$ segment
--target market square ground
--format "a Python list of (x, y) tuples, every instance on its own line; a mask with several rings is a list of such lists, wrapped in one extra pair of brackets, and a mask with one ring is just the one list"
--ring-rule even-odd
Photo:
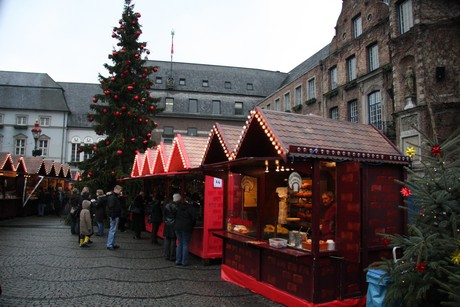
[[(220, 264), (203, 265), (199, 258), (191, 257), (191, 265), (187, 267), (176, 266), (172, 263), (163, 259), (161, 246), (152, 245), (148, 239), (134, 240), (131, 231), (118, 232), (118, 244), (122, 247), (115, 251), (107, 250), (105, 244), (106, 238), (93, 237), (93, 246), (84, 249), (79, 247), (76, 236), (71, 235), (69, 226), (65, 225), (63, 219), (52, 216), (40, 217), (31, 216), (0, 221), (0, 283), (2, 290), (0, 297), (0, 306), (281, 306), (257, 294), (220, 279)], [(145, 239), (149, 233), (143, 233)]]

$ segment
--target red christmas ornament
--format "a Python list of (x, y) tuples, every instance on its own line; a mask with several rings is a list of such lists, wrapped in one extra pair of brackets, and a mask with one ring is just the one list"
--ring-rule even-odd
[(134, 143), (136, 139), (133, 137), (129, 140), (132, 140), (130, 141)]
[(142, 16), (140, 15), (142, 14), (138, 13), (135, 15), (139, 18)]
[(141, 31), (137, 31), (134, 33), (138, 36), (142, 35), (141, 34)]
[(154, 127), (155, 129), (158, 125), (157, 122), (154, 122)]
[(111, 77), (111, 81), (114, 82), (116, 80), (115, 77)]
[(128, 108), (124, 105), (121, 107), (122, 111), (126, 111), (126, 108)]
[(134, 56), (137, 60), (139, 58), (139, 54), (136, 53)]
[(405, 187), (403, 187), (400, 192), (401, 192), (401, 194), (405, 197), (411, 196), (412, 194), (411, 190), (409, 188)]
[(140, 153), (139, 150), (135, 150), (135, 154), (139, 154)]
[(115, 38), (116, 36), (117, 35), (113, 33), (111, 36), (113, 37), (111, 38)]
[(96, 148), (98, 147), (94, 146), (92, 147), (93, 151), (96, 151), (98, 149)]
[(141, 118), (139, 118), (138, 121), (140, 123), (142, 123), (143, 119)]
[(131, 114), (130, 110), (129, 112), (128, 110), (127, 115), (130, 116)]
[(145, 102), (145, 98), (142, 98), (140, 102), (142, 104), (146, 103)]
[(111, 174), (114, 175), (115, 175), (115, 171), (111, 171)]
[(416, 268), (417, 271), (421, 273), (423, 273), (426, 269), (426, 264), (422, 261), (418, 263), (417, 263), (415, 268)]
[(119, 149), (118, 151), (117, 149), (117, 154), (120, 155), (122, 155), (123, 151)]
[(107, 141), (105, 142), (107, 146), (110, 145), (110, 141), (109, 140), (105, 140)]
[(114, 113), (115, 117), (118, 117), (122, 114), (118, 111), (117, 111)]
[(139, 96), (135, 95), (137, 96), (134, 96), (134, 100), (138, 101), (139, 100)]
[(148, 83), (145, 88), (148, 89), (152, 88), (151, 87), (150, 83), (149, 85)]
[(77, 151), (80, 153), (83, 151), (81, 147), (78, 147)]
[(107, 109), (105, 107), (102, 111), (103, 113), (107, 113)]
[(132, 89), (133, 91), (133, 86), (130, 85), (126, 88), (131, 91)]
[(147, 50), (146, 53), (149, 54), (150, 54), (150, 50)]
[(441, 147), (438, 145), (434, 145), (431, 150), (432, 156), (439, 156), (441, 153)]
[(89, 122), (93, 122), (94, 121), (94, 117), (90, 116), (89, 115), (88, 120)]
[(148, 141), (146, 140), (144, 140), (143, 143), (145, 145), (147, 145)]
[(155, 68), (154, 66), (152, 70), (155, 72), (159, 71), (158, 70), (158, 67), (155, 66)]
[(146, 78), (148, 76), (144, 73), (143, 72), (141, 76), (143, 77), (141, 78)]
[(125, 62), (127, 66), (131, 65), (131, 61), (129, 60), (128, 60)]
[(93, 176), (93, 172), (89, 171), (91, 172), (88, 172), (88, 177), (92, 177)]
[(145, 123), (148, 124), (149, 120), (150, 119), (145, 119)]
[(151, 137), (151, 133), (147, 133), (147, 135), (146, 135), (149, 140)]
[(150, 111), (154, 111), (155, 110), (155, 106), (152, 105), (148, 108), (150, 108)]
[(125, 49), (121, 49), (121, 52), (124, 53), (125, 53)]
[(104, 93), (106, 95), (110, 95), (110, 90), (105, 90)]
[(140, 45), (140, 48), (141, 50), (144, 49), (144, 45)]
[(390, 244), (390, 240), (387, 238), (383, 238), (383, 242), (384, 246), (388, 246)]
[(114, 27), (113, 30), (114, 32), (118, 30), (118, 28)]
[(93, 99), (92, 97), (92, 101), (95, 103), (97, 103), (98, 102), (98, 98), (94, 97)]
[(112, 53), (113, 56), (116, 56), (117, 54), (116, 50), (115, 52), (114, 50)]
[(116, 100), (119, 98), (118, 95), (114, 95), (113, 99), (114, 98)]

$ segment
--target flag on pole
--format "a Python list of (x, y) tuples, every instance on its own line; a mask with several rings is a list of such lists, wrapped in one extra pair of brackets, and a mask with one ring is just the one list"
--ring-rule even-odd
[(172, 38), (171, 51), (171, 55), (175, 54), (174, 53), (174, 46), (173, 42), (174, 34), (174, 30), (172, 30), (171, 33)]

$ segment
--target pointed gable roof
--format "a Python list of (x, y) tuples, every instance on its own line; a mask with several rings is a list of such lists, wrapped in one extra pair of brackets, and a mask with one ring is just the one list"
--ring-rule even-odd
[(143, 163), (144, 155), (144, 153), (139, 153), (138, 151), (135, 156), (131, 173), (131, 177), (137, 177), (141, 176), (141, 170), (140, 172), (141, 167), (141, 163)]
[(177, 134), (173, 141), (171, 152), (168, 162), (168, 172), (178, 171), (188, 169), (200, 167), (207, 140), (206, 138), (198, 137), (182, 136), (179, 134)]
[(141, 172), (140, 170), (141, 176), (145, 176), (150, 175), (152, 174), (153, 162), (152, 156), (153, 152), (156, 152), (156, 149), (147, 148), (147, 150), (145, 151), (143, 160), (141, 166)]
[(168, 158), (172, 147), (172, 145), (168, 144), (163, 144), (165, 143), (161, 142), (160, 143), (157, 147), (157, 153), (153, 161), (153, 167), (152, 174), (155, 174), (166, 173), (167, 171)]
[(285, 161), (296, 157), (311, 158), (322, 158), (352, 160), (383, 161), (394, 163), (409, 163), (409, 158), (402, 155), (400, 151), (374, 126), (335, 120), (312, 115), (306, 115), (268, 110), (256, 107), (251, 111), (251, 115), (235, 150), (235, 158), (252, 157), (269, 157), (276, 156), (281, 158)]
[(227, 161), (231, 160), (233, 157), (233, 153), (235, 148), (238, 143), (240, 137), (243, 130), (243, 127), (227, 125), (223, 125), (218, 123), (215, 123), (212, 128), (210, 134), (205, 150), (201, 164), (209, 164)]
[[(22, 173), (32, 174), (39, 174), (41, 169), (44, 168), (43, 159), (42, 157), (24, 156), (20, 156), (18, 160), (18, 164), (16, 168), (19, 173), (21, 169)], [(43, 172), (39, 175), (46, 175), (46, 171), (41, 170)]]
[(0, 170), (5, 171), (15, 171), (15, 168), (13, 160), (10, 154), (6, 152), (0, 152)]

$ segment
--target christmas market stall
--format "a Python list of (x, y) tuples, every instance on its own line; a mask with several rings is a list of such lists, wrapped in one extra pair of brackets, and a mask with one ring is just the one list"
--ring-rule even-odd
[(10, 154), (5, 152), (0, 152), (0, 185), (1, 189), (0, 194), (0, 219), (10, 218), (15, 216), (16, 212), (16, 208), (20, 202), (20, 198), (17, 192), (17, 182), (16, 178), (17, 176), (15, 167), (12, 158)]
[(224, 212), (225, 230), (213, 233), (223, 239), (223, 249), (221, 275), (223, 279), (247, 288), (288, 306), (310, 306), (322, 303), (345, 306), (364, 305), (367, 287), (365, 269), (368, 265), (384, 256), (391, 256), (391, 251), (378, 233), (404, 233), (406, 221), (405, 211), (400, 208), (403, 203), (400, 184), (395, 180), (404, 180), (405, 175), (404, 166), (411, 162), (379, 130), (372, 126), (329, 119), (311, 115), (304, 115), (267, 110), (256, 107), (251, 113), (229, 161), (224, 163), (205, 161), (203, 168), (227, 180)]

